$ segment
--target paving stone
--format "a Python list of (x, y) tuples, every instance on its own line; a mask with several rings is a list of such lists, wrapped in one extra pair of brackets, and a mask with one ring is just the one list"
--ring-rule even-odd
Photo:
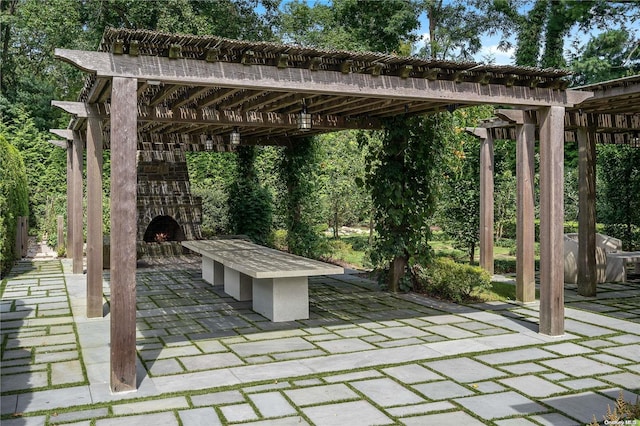
[(285, 338), (269, 341), (260, 340), (260, 341), (233, 344), (229, 345), (232, 351), (242, 357), (248, 356), (269, 354), (283, 352), (307, 350), (315, 349), (314, 345), (299, 337), (293, 337), (289, 338)]
[(434, 402), (411, 405), (406, 405), (398, 407), (390, 408), (386, 408), (385, 411), (391, 415), (395, 417), (399, 417), (410, 416), (419, 414), (423, 414), (431, 412), (440, 411), (450, 410), (456, 408), (456, 406), (446, 401), (442, 401), (438, 402)]
[(640, 362), (640, 344), (636, 344), (632, 345), (617, 346), (603, 349), (603, 351), (614, 355), (623, 358), (631, 360), (636, 362)]
[(597, 361), (617, 366), (629, 364), (630, 362), (629, 360), (607, 354), (602, 354), (598, 353), (598, 354), (589, 355), (589, 358), (593, 359)]
[(214, 340), (208, 341), (198, 341), (194, 342), (195, 344), (202, 352), (207, 353), (224, 352), (228, 350), (227, 348), (218, 341)]
[(505, 376), (505, 373), (492, 368), (473, 360), (469, 358), (456, 358), (439, 361), (430, 362), (425, 364), (428, 368), (452, 378), (459, 382), (466, 383), (475, 382), (498, 377)]
[(48, 353), (38, 354), (35, 355), (35, 363), (47, 363), (64, 361), (71, 360), (75, 360), (79, 358), (78, 352), (75, 350), (71, 351), (55, 352)]
[(579, 344), (595, 349), (612, 346), (612, 344), (610, 341), (606, 340), (599, 339), (595, 339), (595, 340), (584, 341)]
[(542, 375), (540, 376), (548, 380), (554, 381), (558, 381), (563, 380), (568, 378), (568, 376), (562, 373), (557, 372), (555, 373), (540, 374)]
[(243, 426), (309, 426), (309, 423), (300, 416), (296, 416), (290, 417), (276, 419), (272, 419), (252, 422), (243, 423)]
[(57, 409), (89, 404), (93, 403), (88, 386), (76, 386), (72, 387), (39, 391), (28, 393), (18, 395), (17, 406), (16, 411), (25, 413), (36, 411)]
[(58, 415), (51, 415), (49, 424), (67, 423), (82, 420), (87, 420), (96, 419), (102, 417), (106, 417), (110, 414), (108, 408), (98, 408), (94, 409), (90, 409), (57, 414)]
[(576, 419), (585, 424), (590, 423), (595, 415), (597, 420), (601, 420), (607, 412), (607, 406), (612, 408), (615, 401), (604, 396), (591, 392), (582, 393), (545, 399), (540, 401), (556, 409), (565, 415)]
[(607, 335), (612, 333), (612, 330), (594, 325), (574, 320), (567, 318), (565, 321), (565, 330), (574, 333), (585, 336), (592, 337)]
[(331, 383), (342, 382), (346, 382), (363, 379), (371, 378), (384, 377), (381, 373), (376, 370), (365, 370), (355, 372), (336, 375), (327, 376), (322, 379), (327, 382)]
[(37, 416), (35, 417), (20, 417), (11, 419), (3, 420), (2, 423), (3, 426), (42, 426), (46, 424), (46, 416)]
[(148, 414), (106, 419), (97, 420), (95, 424), (97, 426), (115, 426), (138, 425), (169, 426), (178, 426), (179, 424), (173, 412), (164, 412), (162, 413)]
[(621, 344), (627, 344), (640, 343), (640, 335), (625, 334), (625, 335), (610, 337), (609, 340)]
[(149, 368), (149, 372), (154, 376), (165, 375), (179, 373), (184, 372), (184, 369), (179, 362), (175, 359), (165, 359), (161, 360), (156, 360), (151, 363)]
[(488, 364), (495, 365), (515, 363), (520, 363), (524, 361), (530, 361), (557, 357), (557, 355), (542, 349), (536, 348), (526, 348), (528, 349), (515, 350), (484, 355), (474, 357), (477, 359)]
[(356, 327), (354, 328), (339, 330), (335, 330), (335, 334), (336, 334), (342, 337), (360, 337), (373, 335), (373, 331), (370, 330), (365, 328), (360, 327)]
[(432, 336), (427, 336), (420, 338), (412, 338), (397, 340), (390, 340), (382, 341), (375, 343), (380, 347), (387, 348), (403, 346), (409, 346), (423, 344), (425, 343), (425, 339), (427, 339)]
[(374, 406), (365, 401), (355, 401), (353, 402), (347, 402), (310, 407), (302, 409), (303, 413), (315, 424), (322, 425), (348, 425), (353, 426), (378, 425), (391, 425), (396, 423), (388, 417)]
[(462, 339), (472, 337), (476, 337), (478, 334), (450, 325), (437, 325), (435, 326), (425, 327), (425, 330), (431, 333), (438, 334), (445, 337), (449, 339)]
[(214, 408), (210, 407), (206, 407), (202, 408), (198, 408), (178, 411), (178, 415), (180, 418), (182, 426), (221, 426), (222, 424)]
[(544, 414), (532, 416), (530, 418), (535, 421), (545, 426), (576, 426), (576, 421), (557, 413), (547, 413), (549, 414)]
[(345, 339), (339, 339), (317, 342), (315, 343), (321, 348), (330, 353), (344, 353), (351, 352), (364, 351), (377, 348), (376, 347), (362, 340), (355, 338), (347, 338)]
[(7, 414), (12, 414), (16, 412), (17, 399), (17, 395), (8, 395), (0, 397), (0, 414), (4, 415)]
[(412, 337), (418, 337), (427, 336), (431, 334), (421, 329), (415, 327), (407, 326), (402, 326), (400, 327), (396, 327), (384, 328), (376, 330), (376, 332), (385, 336), (392, 339), (402, 339)]
[(221, 368), (235, 366), (244, 364), (242, 360), (232, 353), (217, 353), (215, 354), (210, 354), (194, 356), (182, 357), (179, 358), (181, 362), (187, 370), (192, 371)]
[[(243, 388), (243, 393), (252, 393), (263, 392), (269, 390), (275, 390), (286, 389), (291, 388), (291, 384), (286, 381), (279, 382), (281, 381), (277, 381), (275, 382), (266, 384), (247, 387)], [(316, 384), (323, 384), (320, 382)]]
[(402, 418), (401, 420), (403, 425), (410, 426), (441, 425), (482, 426), (486, 424), (480, 421), (466, 413), (459, 411), (455, 412), (451, 412), (421, 416)]
[(576, 390), (588, 389), (592, 388), (605, 387), (609, 385), (596, 379), (592, 378), (582, 378), (584, 379), (565, 380), (560, 383), (568, 388)]
[(353, 382), (349, 384), (355, 388), (376, 404), (382, 407), (388, 407), (400, 405), (414, 404), (424, 402), (424, 399), (413, 392), (392, 380), (387, 378), (382, 378)]
[(232, 404), (245, 401), (244, 396), (238, 391), (224, 391), (222, 392), (218, 392), (199, 395), (194, 395), (190, 397), (192, 402), (195, 407), (208, 406), (214, 405), (215, 406), (226, 404)]
[(443, 377), (422, 366), (415, 364), (411, 364), (407, 365), (387, 368), (382, 370), (385, 373), (406, 384), (412, 384), (443, 379)]
[(597, 374), (601, 374), (620, 371), (619, 369), (590, 359), (579, 356), (572, 356), (553, 360), (541, 361), (541, 363), (551, 368), (576, 377), (580, 377), (591, 376)]
[(494, 422), (496, 426), (528, 426), (532, 425), (533, 426), (537, 426), (537, 424), (524, 418), (511, 418), (513, 419), (498, 420)]
[(46, 371), (38, 371), (34, 372), (8, 375), (3, 375), (0, 384), (3, 393), (11, 391), (34, 389), (48, 386), (48, 375)]
[(354, 391), (353, 391), (343, 384), (330, 384), (332, 385), (318, 386), (293, 390), (288, 390), (284, 391), (288, 398), (292, 400), (296, 405), (301, 406), (316, 404), (321, 404), (335, 401), (360, 398)]
[(579, 345), (571, 342), (567, 342), (565, 343), (545, 346), (544, 349), (562, 355), (578, 355), (590, 353), (594, 352), (594, 351), (584, 346)]
[(112, 410), (115, 415), (124, 415), (167, 410), (183, 408), (188, 408), (189, 404), (184, 397), (176, 397), (172, 398), (162, 398), (153, 400), (123, 404), (115, 405), (112, 406)]
[(272, 417), (278, 417), (298, 414), (296, 410), (284, 397), (280, 392), (269, 392), (267, 393), (252, 394), (247, 397), (251, 400), (263, 417), (267, 418)]
[(474, 392), (456, 383), (449, 381), (438, 381), (440, 382), (435, 382), (413, 385), (414, 389), (431, 399), (435, 401), (470, 395), (474, 395)]
[(55, 386), (56, 385), (78, 382), (84, 382), (84, 377), (81, 364), (79, 360), (72, 361), (51, 363), (51, 384)]
[(632, 389), (637, 390), (640, 384), (640, 374), (636, 374), (628, 372), (624, 372), (617, 374), (613, 374), (601, 375), (599, 378), (623, 387), (628, 389)]
[(517, 415), (524, 415), (549, 411), (545, 407), (515, 392), (510, 391), (501, 393), (482, 395), (455, 399), (456, 402), (475, 414), (487, 420)]
[(505, 390), (505, 387), (495, 382), (489, 381), (485, 382), (482, 382), (475, 384), (472, 385), (473, 388), (478, 391), (484, 393), (493, 393), (500, 392)]
[(319, 349), (303, 351), (297, 351), (293, 352), (285, 353), (272, 354), (271, 357), (275, 360), (284, 360), (293, 359), (306, 358), (326, 355), (326, 352)]
[(552, 383), (536, 376), (530, 375), (498, 380), (500, 383), (504, 384), (529, 396), (536, 397), (546, 397), (555, 394), (565, 392), (567, 389)]
[(220, 407), (222, 413), (228, 422), (239, 422), (258, 419), (258, 417), (255, 412), (253, 408), (250, 404), (237, 404), (235, 405), (231, 405)]

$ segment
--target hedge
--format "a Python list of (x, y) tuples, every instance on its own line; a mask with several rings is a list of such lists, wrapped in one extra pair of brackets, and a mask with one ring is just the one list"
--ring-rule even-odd
[(22, 216), (28, 216), (28, 189), (25, 165), (19, 151), (0, 134), (0, 275), (6, 274), (11, 268), (13, 262), (16, 258), (15, 247), (17, 224), (17, 217)]

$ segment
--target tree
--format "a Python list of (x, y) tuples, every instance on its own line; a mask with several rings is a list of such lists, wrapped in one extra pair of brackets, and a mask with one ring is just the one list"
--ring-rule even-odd
[(588, 42), (584, 47), (574, 46), (575, 52), (571, 57), (571, 68), (574, 72), (573, 81), (574, 85), (584, 85), (613, 79), (636, 74), (640, 72), (640, 40), (636, 39), (627, 29), (619, 29), (602, 32)]

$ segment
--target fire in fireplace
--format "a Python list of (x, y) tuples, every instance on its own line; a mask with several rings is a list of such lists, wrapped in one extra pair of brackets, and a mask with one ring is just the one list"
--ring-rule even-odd
[(184, 241), (185, 237), (184, 233), (180, 225), (170, 216), (156, 216), (149, 224), (145, 232), (144, 237), (144, 242), (154, 242), (158, 243), (172, 241)]

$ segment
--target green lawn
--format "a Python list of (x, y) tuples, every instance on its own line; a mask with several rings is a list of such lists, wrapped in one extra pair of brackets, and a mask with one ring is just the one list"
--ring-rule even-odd
[[(343, 236), (338, 239), (328, 239), (332, 251), (330, 257), (340, 263), (347, 264), (359, 269), (371, 269), (366, 253), (369, 247), (369, 234), (355, 234), (347, 236)], [(515, 240), (501, 240), (496, 242), (494, 247), (495, 273), (502, 274), (515, 272)], [(454, 247), (453, 241), (444, 239), (442, 233), (434, 232), (435, 239), (429, 242), (436, 256), (448, 256), (461, 263), (468, 263), (468, 256), (465, 252)], [(486, 301), (507, 301), (516, 299), (515, 286), (509, 283), (497, 282), (492, 282), (492, 289), (474, 296)], [(475, 264), (479, 263), (479, 251), (476, 249)]]

